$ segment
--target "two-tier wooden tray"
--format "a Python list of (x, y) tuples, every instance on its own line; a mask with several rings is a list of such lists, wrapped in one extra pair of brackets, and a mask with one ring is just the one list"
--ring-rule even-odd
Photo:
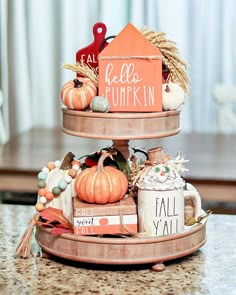
[[(58, 237), (52, 237), (50, 229), (41, 226), (37, 226), (36, 235), (37, 242), (44, 252), (60, 257), (71, 260), (90, 263), (105, 264), (142, 264), (153, 263), (153, 270), (159, 271), (165, 268), (163, 262), (185, 256), (198, 250), (206, 241), (206, 223), (204, 222), (190, 228), (184, 232), (168, 236), (149, 238), (132, 238), (79, 236), (71, 234), (63, 234)], [(63, 109), (63, 132), (74, 136), (98, 139), (111, 139), (114, 147), (121, 151), (127, 159), (129, 156), (128, 141), (134, 139), (142, 139), (166, 137), (180, 133), (179, 114), (180, 110), (154, 113), (96, 113)]]

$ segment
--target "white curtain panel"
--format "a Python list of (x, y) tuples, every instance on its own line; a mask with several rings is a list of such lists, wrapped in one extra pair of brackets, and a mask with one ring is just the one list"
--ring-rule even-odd
[(1, 45), (0, 84), (4, 96), (3, 115), (8, 137), (28, 130), (35, 127), (41, 127), (45, 128), (61, 126), (61, 110), (60, 91), (63, 84), (74, 77), (74, 73), (61, 68), (62, 63), (74, 63), (76, 51), (81, 48), (86, 46), (93, 41), (92, 27), (96, 22), (101, 21), (107, 25), (107, 36), (117, 34), (130, 22), (139, 27), (144, 25), (158, 31), (165, 31), (169, 39), (176, 42), (181, 55), (190, 66), (189, 75), (191, 82), (191, 88), (181, 115), (181, 127), (183, 132), (217, 132), (217, 108), (212, 99), (212, 91), (215, 84), (224, 82), (234, 84), (236, 80), (235, 68), (236, 64), (236, 19), (235, 15), (236, 7), (236, 0), (164, 0), (65, 0), (0, 0), (0, 19), (1, 23), (0, 36)]

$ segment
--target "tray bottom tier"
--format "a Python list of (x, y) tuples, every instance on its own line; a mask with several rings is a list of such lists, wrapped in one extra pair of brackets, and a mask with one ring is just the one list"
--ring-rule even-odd
[(161, 271), (165, 269), (164, 262), (186, 256), (196, 251), (206, 243), (206, 223), (201, 223), (184, 232), (168, 236), (149, 238), (138, 238), (102, 237), (80, 236), (69, 234), (63, 234), (60, 236), (51, 236), (51, 229), (41, 226), (37, 226), (36, 231), (36, 239), (43, 252), (55, 256), (74, 261), (98, 264), (123, 265), (136, 264), (153, 264), (152, 270)]

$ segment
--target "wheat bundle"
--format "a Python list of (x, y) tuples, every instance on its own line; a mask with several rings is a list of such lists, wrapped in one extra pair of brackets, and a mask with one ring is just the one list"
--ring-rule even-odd
[(152, 44), (160, 50), (163, 56), (163, 64), (168, 68), (169, 72), (168, 79), (167, 77), (167, 82), (173, 82), (178, 84), (182, 87), (185, 92), (188, 92), (189, 80), (186, 70), (187, 70), (188, 66), (180, 56), (179, 51), (177, 47), (175, 42), (171, 41), (166, 38), (166, 34), (163, 32), (156, 32), (144, 27), (139, 30)]
[(86, 78), (89, 78), (98, 88), (98, 74), (96, 70), (88, 65), (82, 62), (79, 62), (75, 64), (63, 64), (62, 66), (63, 68), (71, 70), (77, 73)]

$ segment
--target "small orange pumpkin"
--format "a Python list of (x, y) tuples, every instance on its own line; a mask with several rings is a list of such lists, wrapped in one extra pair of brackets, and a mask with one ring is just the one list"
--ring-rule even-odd
[(70, 109), (79, 110), (83, 110), (88, 107), (92, 99), (97, 93), (97, 89), (95, 84), (88, 78), (77, 78), (72, 81), (70, 81), (66, 83), (63, 87), (61, 91), (61, 99), (64, 105), (68, 107)]
[(98, 165), (90, 168), (87, 168), (80, 173), (77, 178), (75, 184), (75, 190), (79, 198), (89, 203), (95, 203), (100, 204), (113, 203), (117, 201), (121, 200), (126, 193), (128, 188), (128, 180), (123, 172), (113, 167), (109, 166), (103, 166), (104, 161), (107, 157), (111, 155), (110, 153), (103, 153), (101, 157), (99, 158)]

